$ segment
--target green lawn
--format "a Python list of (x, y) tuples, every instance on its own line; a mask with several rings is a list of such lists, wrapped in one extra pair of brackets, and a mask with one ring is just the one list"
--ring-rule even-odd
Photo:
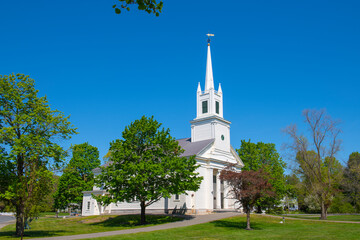
[[(45, 217), (54, 216), (57, 214), (54, 212), (41, 212), (40, 215), (40, 217)], [(58, 213), (59, 218), (61, 216), (69, 216), (69, 213), (62, 212)]]
[[(63, 218), (43, 217), (33, 221), (30, 224), (31, 229), (25, 231), (26, 236), (27, 238), (60, 236), (90, 233), (119, 230), (140, 227), (144, 227), (144, 225), (139, 225), (140, 221), (140, 215), (132, 215), (112, 216), (105, 215), (101, 216), (77, 217), (62, 219)], [(168, 216), (147, 215), (146, 220), (150, 223), (145, 226), (149, 226), (182, 220), (180, 218)], [(14, 238), (15, 224), (9, 225), (1, 229), (0, 235), (0, 239), (10, 239)]]
[[(322, 239), (331, 240), (344, 239), (348, 240), (355, 239), (359, 239), (360, 233), (360, 224), (352, 223), (334, 223), (317, 221), (299, 220), (286, 220), (285, 225), (279, 222), (283, 219), (259, 215), (251, 215), (252, 224), (251, 225), (254, 230), (250, 231), (245, 230), (246, 220), (246, 216), (240, 216), (192, 226), (152, 232), (146, 233), (141, 233), (100, 238), (98, 239), (142, 239), (146, 240), (157, 239), (240, 239)], [(59, 236), (108, 231), (139, 227), (139, 215), (128, 215), (126, 216), (102, 216), (80, 217), (65, 219), (45, 218), (41, 218), (31, 224), (32, 229), (25, 233), (30, 237), (44, 237)], [(148, 226), (180, 220), (178, 218), (173, 218), (169, 216), (152, 216), (147, 216), (148, 221), (153, 223)], [(0, 233), (0, 239), (11, 239), (14, 232), (14, 225), (3, 228)], [(353, 215), (342, 215), (348, 217)]]
[[(360, 222), (360, 215), (331, 215), (327, 217), (327, 220), (342, 221), (349, 221)], [(318, 220), (320, 219), (320, 215), (318, 214), (316, 215), (293, 215), (295, 216), (290, 215), (284, 216), (287, 217), (296, 218), (307, 219)]]
[(348, 240), (355, 239), (359, 240), (360, 232), (360, 224), (340, 223), (334, 223), (294, 220), (286, 220), (285, 224), (280, 223), (281, 219), (263, 216), (251, 215), (253, 231), (249, 231), (245, 230), (246, 220), (245, 216), (230, 218), (209, 223), (174, 229), (145, 233), (141, 233), (100, 238), (96, 239), (142, 239), (146, 240), (159, 239), (201, 239), (205, 240), (214, 239), (244, 239), (248, 240), (255, 239), (259, 240), (264, 239), (320, 239), (333, 240), (344, 239)]

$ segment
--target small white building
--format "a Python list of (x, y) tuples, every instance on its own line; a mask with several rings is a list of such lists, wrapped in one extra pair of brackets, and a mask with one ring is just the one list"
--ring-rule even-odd
[[(236, 152), (230, 144), (230, 122), (223, 118), (223, 94), (220, 83), (217, 91), (215, 90), (214, 85), (210, 47), (210, 40), (208, 40), (205, 86), (203, 92), (199, 83), (197, 88), (196, 117), (191, 123), (191, 138), (178, 139), (179, 144), (185, 151), (181, 156), (189, 156), (196, 155), (196, 160), (200, 167), (197, 170), (203, 178), (199, 190), (195, 192), (191, 191), (181, 195), (175, 195), (170, 198), (164, 198), (146, 208), (148, 213), (152, 211), (171, 213), (176, 212), (194, 214), (209, 213), (213, 211), (222, 209), (233, 210), (236, 208), (234, 199), (228, 194), (226, 184), (219, 179), (220, 171), (229, 164), (235, 164), (239, 171), (243, 167), (243, 163)], [(82, 215), (84, 216), (115, 212), (119, 212), (140, 211), (140, 202), (125, 202), (113, 203), (107, 206), (101, 206), (96, 200), (92, 198), (92, 195), (105, 194), (104, 190), (94, 187), (93, 191), (87, 191), (83, 192), (83, 202)], [(100, 169), (98, 168), (93, 170), (95, 175), (100, 174)]]

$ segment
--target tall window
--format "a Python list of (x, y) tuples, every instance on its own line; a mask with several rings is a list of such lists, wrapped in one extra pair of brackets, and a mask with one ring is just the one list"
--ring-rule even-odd
[(179, 201), (180, 199), (178, 194), (175, 194), (175, 198), (174, 199), (175, 201)]
[(219, 114), (219, 103), (220, 102), (216, 101), (216, 113)]
[(208, 101), (203, 101), (202, 104), (202, 113), (207, 113), (208, 111)]
[(90, 210), (90, 204), (91, 204), (89, 200), (87, 203), (87, 210)]

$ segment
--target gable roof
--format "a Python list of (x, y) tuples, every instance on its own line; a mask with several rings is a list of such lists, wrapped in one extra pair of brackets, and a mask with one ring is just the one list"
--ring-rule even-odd
[(180, 155), (181, 157), (186, 156), (190, 156), (199, 154), (202, 150), (214, 142), (214, 139), (209, 139), (201, 141), (193, 142), (191, 142), (191, 138), (186, 138), (182, 139), (178, 139), (179, 146), (181, 146), (185, 151)]
[[(186, 156), (185, 157), (199, 154), (201, 151), (214, 142), (214, 139), (202, 140), (204, 141), (191, 142), (191, 138), (185, 138), (181, 139), (179, 139), (175, 140), (178, 141), (180, 147), (181, 146), (185, 151), (179, 156), (182, 157)], [(112, 162), (113, 161), (109, 161), (102, 165), (102, 167), (106, 167), (110, 165)], [(100, 168), (96, 168), (91, 171), (96, 171), (100, 170)]]

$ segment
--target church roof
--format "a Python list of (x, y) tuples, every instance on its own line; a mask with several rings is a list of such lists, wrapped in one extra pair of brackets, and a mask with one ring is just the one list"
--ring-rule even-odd
[[(210, 144), (213, 143), (214, 139), (202, 140), (204, 141), (191, 142), (191, 138), (186, 138), (182, 139), (177, 139), (178, 142), (181, 147), (185, 150), (180, 156), (180, 157), (196, 155), (199, 153)], [(110, 165), (112, 162), (113, 161), (109, 161), (102, 165), (102, 167), (106, 167)], [(91, 171), (96, 171), (100, 170), (100, 168), (96, 168)]]
[(200, 152), (210, 144), (214, 142), (214, 139), (209, 139), (201, 141), (191, 142), (191, 138), (185, 138), (183, 139), (179, 139), (177, 140), (180, 146), (185, 150), (184, 153), (181, 154), (181, 157), (186, 156), (190, 156), (199, 154)]

